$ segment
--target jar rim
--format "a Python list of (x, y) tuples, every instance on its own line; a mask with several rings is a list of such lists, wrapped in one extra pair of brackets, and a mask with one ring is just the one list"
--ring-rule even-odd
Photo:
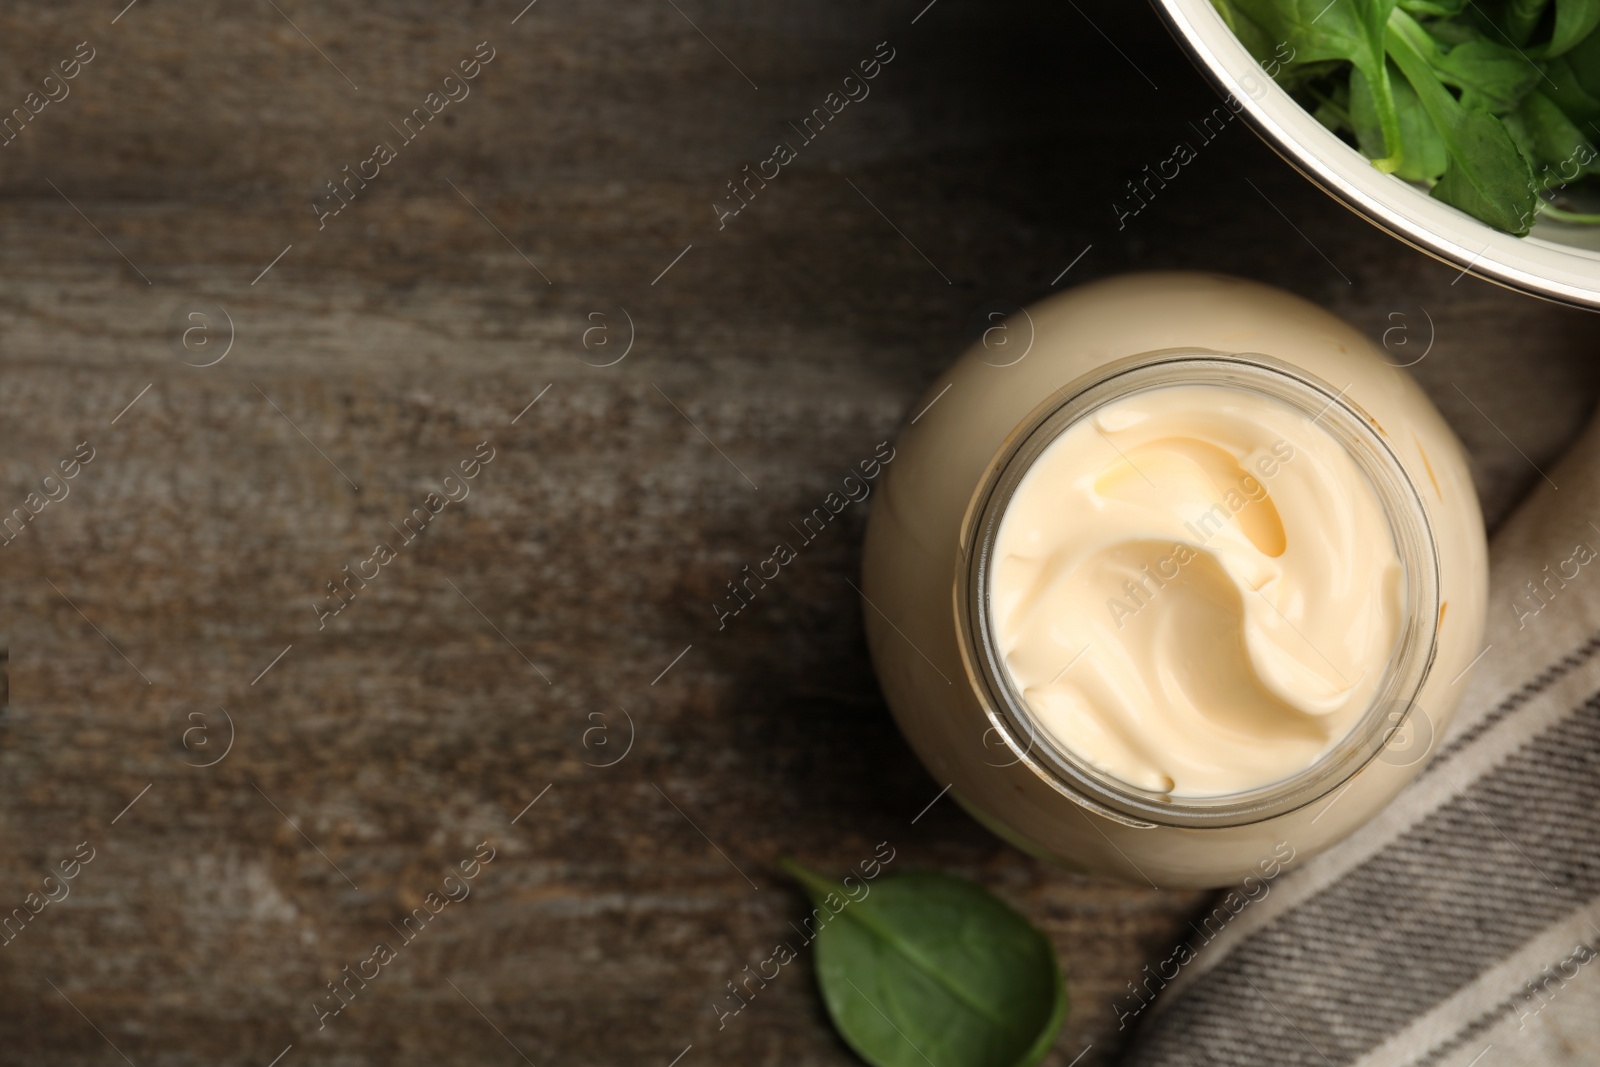
[[(977, 486), (965, 519), (955, 584), (957, 628), (968, 677), (991, 725), (1017, 759), (1048, 784), (1092, 812), (1132, 827), (1229, 828), (1261, 821), (1310, 805), (1341, 787), (1379, 755), (1410, 718), (1437, 653), (1440, 563), (1429, 517), (1415, 482), (1372, 419), (1339, 389), (1302, 368), (1268, 355), (1188, 348), (1154, 351), (1112, 361), (1061, 387), (1017, 425)], [(1212, 796), (1175, 796), (1143, 789), (1098, 770), (1042, 729), (1015, 685), (998, 647), (990, 601), (992, 563), (1000, 525), (1014, 492), (1037, 459), (1061, 434), (1109, 403), (1140, 392), (1178, 385), (1209, 385), (1243, 389), (1278, 400), (1305, 413), (1346, 450), (1371, 485), (1383, 511), (1400, 560), (1406, 597), (1401, 629), (1385, 666), (1385, 676), (1356, 725), (1312, 764), (1277, 781), (1241, 792)]]

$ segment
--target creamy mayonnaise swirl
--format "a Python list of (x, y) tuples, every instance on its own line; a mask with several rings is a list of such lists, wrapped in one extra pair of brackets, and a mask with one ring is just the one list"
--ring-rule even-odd
[(1349, 452), (1310, 416), (1262, 393), (1220, 386), (1184, 385), (1153, 388), (1111, 402), (1070, 426), (1037, 457), (1006, 506), (997, 536), (989, 585), (996, 640), (1012, 679), (1042, 733), (1105, 774), (1143, 789), (1189, 797), (1231, 794), (1283, 780), (1312, 764), (1351, 731), (1382, 684), (1405, 615), (1403, 572), (1382, 503)]

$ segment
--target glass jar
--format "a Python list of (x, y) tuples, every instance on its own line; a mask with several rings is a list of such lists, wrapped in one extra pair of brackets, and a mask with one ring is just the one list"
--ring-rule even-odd
[[(1324, 849), (1370, 818), (1418, 771), (1453, 714), (1468, 669), (1481, 650), (1488, 568), (1481, 515), (1460, 445), (1421, 390), (1349, 325), (1305, 301), (1262, 285), (1210, 274), (1129, 275), (1076, 289), (1008, 319), (1004, 346), (979, 343), (931, 388), (898, 440), (868, 526), (863, 567), (866, 629), (878, 676), (900, 728), (931, 773), (973, 816), (1022, 849), (1072, 867), (1159, 886), (1220, 886)], [(1404, 595), (1398, 636), (1374, 696), (1353, 728), (1309, 767), (1291, 768), (1277, 782), (1226, 795), (1195, 797), (1145, 791), (1109, 776), (1040, 727), (997, 651), (991, 589), (994, 543), (1008, 503), (1032, 464), (1064, 431), (1115, 400), (1171, 385), (1203, 385), (1249, 392), (1296, 409), (1339, 444), (1364, 475), (1382, 509), (1400, 562)]]

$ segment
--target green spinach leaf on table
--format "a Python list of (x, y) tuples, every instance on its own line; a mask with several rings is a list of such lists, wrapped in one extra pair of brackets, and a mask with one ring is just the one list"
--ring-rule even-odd
[(781, 865), (800, 882), (819, 909), (833, 912), (824, 901), (846, 902), (820, 929), (814, 941), (817, 979), (828, 1013), (845, 1041), (868, 1063), (883, 1067), (1032, 1067), (1052, 1048), (1067, 1010), (1065, 983), (1050, 942), (1022, 916), (983, 889), (962, 879), (927, 872), (890, 875), (872, 884), (867, 894), (851, 902), (846, 888), (787, 858)]

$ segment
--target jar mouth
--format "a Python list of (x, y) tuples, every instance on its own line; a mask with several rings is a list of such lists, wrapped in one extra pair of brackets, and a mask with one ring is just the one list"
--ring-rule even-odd
[[(975, 493), (963, 527), (963, 553), (955, 583), (957, 624), (969, 678), (991, 725), (1019, 761), (1061, 793), (1099, 815), (1131, 826), (1226, 827), (1258, 822), (1314, 803), (1336, 790), (1374, 759), (1408, 720), (1436, 655), (1440, 581), (1439, 562), (1428, 516), (1417, 487), (1374, 421), (1345, 396), (1345, 391), (1272, 356), (1187, 349), (1147, 353), (1112, 362), (1060, 388), (1014, 430)], [(1179, 796), (1142, 789), (1096, 768), (1044, 730), (1018, 689), (998, 645), (991, 602), (992, 568), (1000, 524), (1016, 490), (1037, 459), (1063, 432), (1111, 402), (1147, 390), (1176, 385), (1222, 386), (1266, 396), (1305, 414), (1344, 448), (1371, 485), (1387, 522), (1403, 572), (1404, 615), (1381, 682), (1355, 726), (1311, 765), (1267, 785), (1221, 795)]]

